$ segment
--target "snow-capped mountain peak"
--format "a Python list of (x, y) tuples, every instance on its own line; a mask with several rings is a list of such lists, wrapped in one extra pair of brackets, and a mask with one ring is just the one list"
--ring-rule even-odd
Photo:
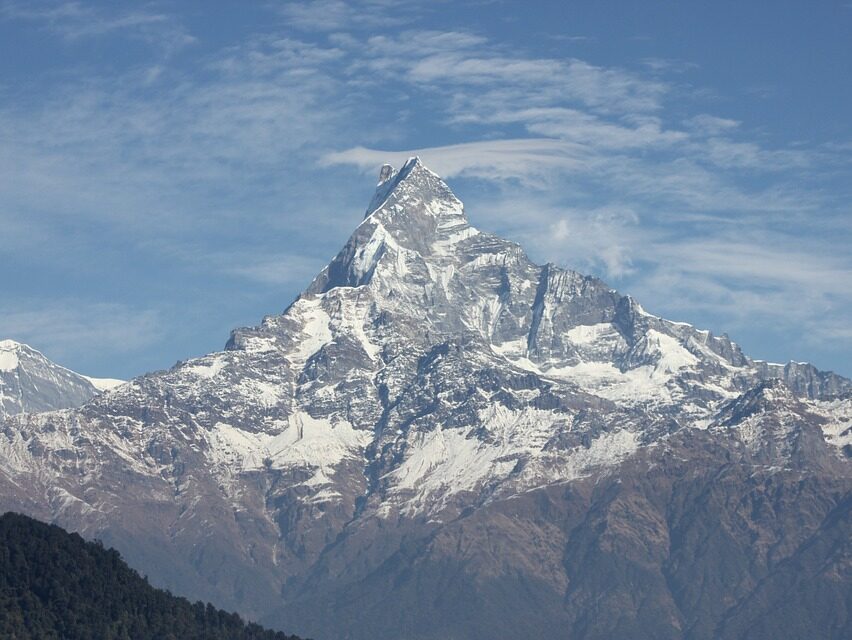
[(319, 293), (337, 287), (358, 287), (374, 281), (373, 290), (418, 282), (428, 288), (440, 287), (450, 277), (459, 258), (458, 253), (461, 243), (480, 232), (469, 225), (462, 204), (442, 179), (423, 165), (419, 158), (410, 158), (398, 172), (386, 164), (380, 175), (381, 180), (364, 219), (341, 251), (308, 288), (308, 293)]
[[(410, 157), (399, 170), (387, 164), (381, 168), (375, 193), (365, 213), (365, 219), (384, 209), (386, 222), (389, 218), (415, 218), (419, 215), (427, 214), (433, 217), (439, 217), (443, 215), (464, 216), (462, 204), (442, 179), (423, 164), (420, 157)], [(398, 205), (405, 203), (404, 208)]]
[(76, 373), (51, 361), (40, 352), (26, 344), (9, 339), (0, 340), (0, 418), (24, 412), (36, 412), (80, 406), (100, 392), (110, 389), (122, 383), (121, 380), (93, 378)]

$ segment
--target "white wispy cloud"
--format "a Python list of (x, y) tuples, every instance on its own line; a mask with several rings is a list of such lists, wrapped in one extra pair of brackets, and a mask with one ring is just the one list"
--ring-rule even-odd
[(5, 141), (0, 150), (0, 185), (5, 195), (0, 217), (15, 219), (24, 209), (34, 218), (78, 217), (130, 228), (144, 235), (184, 230), (200, 218), (213, 222), (223, 213), (215, 207), (193, 211), (191, 204), (208, 197), (211, 188), (232, 182), (234, 196), (253, 181), (277, 173), (285, 184), (289, 168), (306, 160), (298, 154), (318, 141), (332, 138), (346, 112), (346, 105), (338, 103), (335, 112), (325, 108), (325, 103), (337, 95), (338, 83), (321, 69), (336, 56), (335, 51), (316, 48), (286, 39), (263, 39), (226, 51), (209, 62), (209, 74), (202, 82), (180, 77), (149, 91), (138, 83), (137, 76), (92, 78), (83, 83), (70, 82), (41, 98), (38, 110), (9, 101), (0, 110), (0, 133)]
[(613, 202), (605, 206), (576, 207), (561, 205), (546, 194), (522, 197), (507, 192), (481, 208), (482, 212), (474, 212), (477, 222), (491, 229), (495, 229), (519, 242), (530, 252), (533, 259), (540, 262), (549, 261), (584, 272), (620, 279), (635, 271), (634, 262), (643, 258), (645, 248), (654, 240), (653, 235), (641, 225), (641, 217), (630, 204)]
[(747, 138), (736, 120), (703, 113), (669, 125), (661, 112), (674, 88), (660, 77), (616, 68), (605, 68), (574, 59), (537, 58), (506, 50), (477, 35), (464, 32), (409, 31), (397, 37), (381, 36), (359, 41), (349, 38), (336, 41), (351, 52), (364, 51), (364, 56), (353, 55), (349, 65), (350, 78), (369, 70), (370, 78), (381, 77), (422, 92), (422, 97), (447, 126), (474, 139), (467, 143), (405, 149), (398, 153), (364, 145), (330, 152), (322, 159), (325, 164), (350, 162), (361, 167), (381, 164), (381, 159), (417, 154), (430, 159), (449, 175), (484, 175), (490, 170), (496, 180), (516, 179), (531, 184), (554, 186), (541, 181), (542, 173), (558, 168), (566, 175), (600, 176), (643, 198), (656, 195), (688, 210), (787, 209), (810, 207), (809, 194), (775, 185), (750, 192), (736, 176), (725, 178), (725, 172), (747, 171), (765, 173), (804, 169), (813, 163), (813, 150), (798, 148), (769, 148)]
[(30, 22), (55, 34), (68, 41), (74, 41), (117, 33), (142, 40), (166, 53), (172, 53), (196, 41), (175, 18), (167, 14), (142, 10), (124, 11), (120, 8), (105, 10), (79, 1), (57, 2), (35, 0), (30, 2), (8, 1), (0, 5), (0, 18)]
[(515, 139), (486, 141), (399, 151), (380, 150), (357, 147), (324, 155), (320, 161), (322, 165), (351, 164), (371, 174), (386, 161), (400, 166), (410, 156), (420, 156), (424, 163), (442, 176), (450, 178), (460, 176), (485, 178), (491, 180), (504, 180), (515, 179), (531, 184), (556, 170), (579, 169), (588, 156), (584, 148), (564, 141), (545, 138)]
[(682, 73), (699, 68), (696, 63), (684, 60), (653, 57), (649, 57), (641, 60), (642, 64), (653, 72), (674, 73)]
[(491, 111), (500, 108), (520, 108), (556, 100), (571, 101), (602, 112), (652, 111), (658, 108), (662, 97), (669, 87), (656, 79), (645, 78), (623, 69), (602, 67), (577, 59), (537, 58), (514, 54), (476, 34), (462, 31), (409, 30), (393, 36), (374, 36), (359, 44), (363, 54), (352, 62), (352, 70), (366, 69), (373, 73), (429, 88), (446, 87), (459, 110), (475, 108)]
[(688, 128), (698, 133), (707, 134), (717, 134), (735, 129), (740, 126), (741, 123), (735, 120), (707, 114), (699, 114), (685, 119), (684, 125)]
[(305, 31), (331, 32), (356, 28), (384, 28), (395, 27), (411, 21), (412, 16), (409, 10), (413, 3), (400, 0), (393, 2), (382, 0), (363, 0), (359, 2), (336, 0), (322, 0), (292, 1), (288, 0), (275, 5), (276, 10), (284, 17), (289, 25)]
[(69, 359), (81, 357), (88, 351), (96, 350), (116, 356), (131, 353), (150, 346), (160, 339), (164, 330), (163, 324), (157, 310), (139, 309), (116, 303), (94, 303), (77, 299), (47, 300), (18, 300), (12, 308), (10, 300), (5, 300), (0, 308), (0, 335), (33, 345), (61, 363)]
[(302, 289), (316, 276), (327, 262), (330, 256), (312, 255), (305, 256), (289, 251), (285, 253), (273, 254), (240, 253), (204, 254), (203, 264), (220, 273), (268, 285), (285, 286)]

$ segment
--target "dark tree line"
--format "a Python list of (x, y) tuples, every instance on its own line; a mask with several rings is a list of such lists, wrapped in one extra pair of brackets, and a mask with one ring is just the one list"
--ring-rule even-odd
[(246, 624), (238, 614), (225, 612), (202, 602), (194, 603), (163, 590), (153, 588), (140, 575), (125, 564), (117, 551), (89, 542), (58, 527), (10, 512), (0, 516), (0, 638), (11, 640), (49, 639), (64, 640), (146, 640), (300, 640), (294, 636), (267, 630), (253, 623)]

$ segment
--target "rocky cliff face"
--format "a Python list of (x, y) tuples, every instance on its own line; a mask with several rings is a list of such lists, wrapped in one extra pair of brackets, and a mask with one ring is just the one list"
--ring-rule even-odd
[(851, 381), (806, 365), (754, 362), (727, 338), (655, 316), (595, 278), (530, 261), (519, 246), (470, 227), (461, 203), (440, 178), (414, 158), (398, 171), (386, 168), (365, 217), (339, 254), (284, 313), (232, 334), (224, 350), (135, 380), (95, 398), (80, 409), (9, 418), (0, 434), (0, 495), (4, 505), (105, 540), (156, 583), (315, 638), (414, 638), (795, 637), (805, 627), (824, 637), (843, 637), (850, 629), (849, 505), (852, 398)]
[(52, 362), (38, 351), (27, 345), (6, 339), (0, 341), (0, 419), (23, 412), (38, 412), (77, 407), (89, 400), (102, 391), (120, 384), (121, 380), (91, 378), (71, 371)]

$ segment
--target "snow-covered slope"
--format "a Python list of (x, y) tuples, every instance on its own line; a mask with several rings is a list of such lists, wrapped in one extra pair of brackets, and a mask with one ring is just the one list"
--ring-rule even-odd
[[(798, 467), (848, 472), (850, 381), (803, 364), (776, 365), (750, 360), (729, 338), (655, 316), (594, 277), (530, 261), (519, 245), (470, 227), (461, 203), (442, 180), (414, 157), (398, 171), (386, 167), (366, 214), (343, 249), (282, 314), (266, 317), (259, 326), (234, 330), (224, 350), (135, 379), (77, 409), (12, 418), (0, 433), (0, 483), (4, 504), (100, 537), (123, 550), (133, 564), (169, 587), (256, 615), (269, 615), (297, 598), (314, 598), (302, 610), (309, 611), (349, 575), (381, 580), (381, 567), (425, 553), (437, 533), (476, 513), (497, 513), (510, 501), (559, 486), (610, 477), (618, 467), (677, 453), (676, 460), (710, 448), (718, 460), (737, 458), (767, 469)], [(530, 533), (498, 567), (471, 569), (479, 581), (509, 568), (561, 590), (567, 577), (542, 555), (547, 544)], [(296, 630), (341, 633), (300, 620)], [(394, 589), (376, 586), (377, 601), (393, 597)], [(516, 526), (501, 515), (489, 532)], [(386, 638), (399, 636), (400, 627), (388, 626)]]
[(24, 412), (35, 412), (76, 407), (82, 405), (100, 392), (110, 389), (122, 383), (122, 380), (93, 378), (81, 375), (55, 364), (38, 351), (27, 345), (11, 340), (0, 340), (0, 418)]

